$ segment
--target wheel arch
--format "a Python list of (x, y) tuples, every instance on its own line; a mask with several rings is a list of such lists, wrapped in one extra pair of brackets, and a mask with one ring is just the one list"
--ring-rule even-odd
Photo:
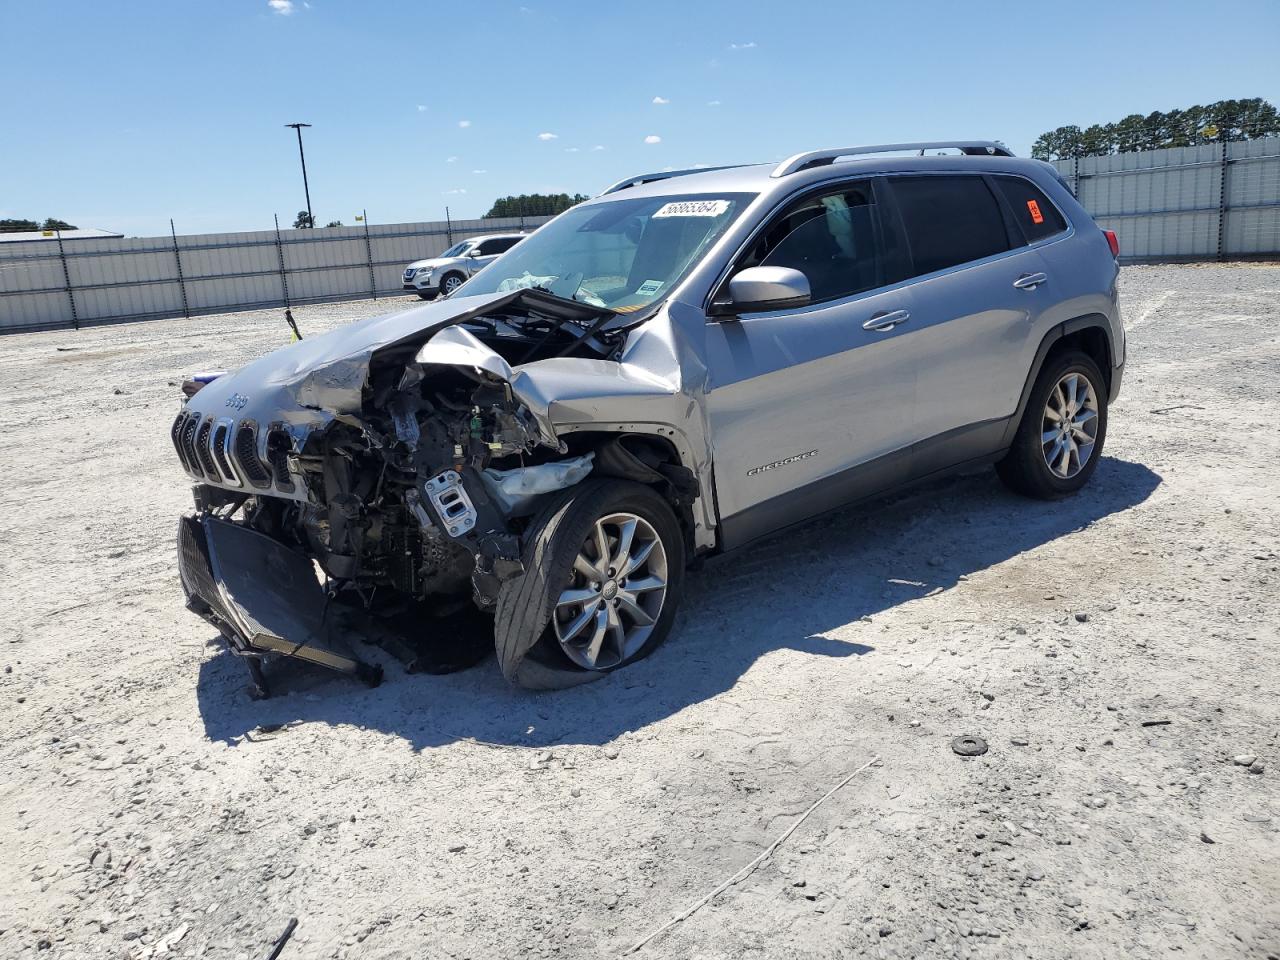
[(689, 451), (679, 441), (684, 439), (668, 428), (641, 429), (646, 425), (621, 425), (610, 428), (598, 429), (594, 426), (566, 434), (564, 438), (573, 450), (582, 453), (590, 451), (596, 453), (591, 477), (631, 480), (653, 488), (672, 508), (685, 536), (687, 556), (692, 558), (697, 548), (695, 504), (706, 495)]
[(1079, 350), (1090, 356), (1102, 372), (1108, 400), (1112, 397), (1115, 374), (1113, 365), (1114, 351), (1107, 319), (1102, 314), (1091, 314), (1068, 320), (1052, 328), (1041, 341), (1021, 392), (1017, 409), (1006, 428), (1002, 443), (1006, 447), (1011, 443), (1024, 414), (1031, 392), (1046, 362), (1065, 351)]

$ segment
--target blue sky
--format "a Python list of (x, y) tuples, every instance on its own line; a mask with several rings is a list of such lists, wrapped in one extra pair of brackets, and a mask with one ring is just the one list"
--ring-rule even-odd
[(496, 196), (533, 191), (594, 193), (624, 175), (672, 167), (766, 160), (821, 146), (946, 137), (1002, 139), (1023, 156), (1038, 133), (1068, 122), (1082, 125), (1223, 98), (1261, 96), (1280, 104), (1280, 1), (1181, 2), (857, 2), (661, 0), (459, 0), (429, 3), (395, 0), (0, 0), (0, 90), (0, 216), (57, 217), (137, 235), (167, 232), (169, 216), (186, 233), (269, 228), (275, 211), (287, 224), (304, 204), (292, 121), (312, 122), (306, 141), (314, 213), (320, 222), (352, 219), (365, 206), (373, 223), (410, 221), (482, 215)]

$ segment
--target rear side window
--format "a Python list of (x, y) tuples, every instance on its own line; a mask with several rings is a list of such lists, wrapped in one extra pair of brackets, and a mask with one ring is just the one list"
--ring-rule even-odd
[(503, 253), (518, 241), (513, 238), (494, 238), (482, 242), (478, 251), (479, 255), (488, 256)]
[(1033, 243), (1066, 230), (1066, 223), (1061, 214), (1038, 187), (1029, 181), (1020, 177), (1001, 176), (993, 178), (1009, 205), (1014, 219), (1025, 236), (1028, 243)]
[(908, 242), (914, 267), (913, 274), (919, 276), (1010, 250), (1007, 230), (996, 198), (980, 176), (952, 176), (889, 177)]

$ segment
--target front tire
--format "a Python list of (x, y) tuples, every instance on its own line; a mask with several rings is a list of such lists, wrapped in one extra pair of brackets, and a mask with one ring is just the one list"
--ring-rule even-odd
[(996, 465), (997, 474), (1009, 488), (1022, 495), (1038, 499), (1053, 500), (1074, 494), (1089, 481), (1101, 456), (1107, 428), (1107, 389), (1101, 370), (1090, 356), (1080, 351), (1068, 351), (1049, 358), (1039, 374), (1009, 451)]
[(429, 301), (430, 300), (434, 300), (439, 294), (435, 291), (430, 291), (418, 290), (417, 295), (420, 299)]
[(531, 690), (557, 689), (587, 682), (646, 657), (664, 641), (671, 628), (683, 583), (685, 552), (684, 534), (669, 504), (650, 487), (622, 480), (588, 480), (553, 499), (526, 531), (523, 559), (526, 573), (503, 584), (496, 608), (495, 645), (502, 672), (509, 681)]
[(467, 279), (460, 274), (455, 272), (447, 273), (441, 280), (440, 285), (440, 297), (447, 297), (453, 294)]

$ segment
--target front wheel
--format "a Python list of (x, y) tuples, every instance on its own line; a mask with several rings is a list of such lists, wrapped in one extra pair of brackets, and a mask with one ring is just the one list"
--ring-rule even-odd
[(1102, 372), (1091, 357), (1081, 351), (1069, 351), (1050, 358), (1038, 376), (1009, 452), (996, 466), (1000, 478), (1015, 492), (1035, 498), (1052, 500), (1073, 494), (1088, 482), (1100, 459), (1107, 429), (1107, 392)]
[(465, 282), (465, 278), (460, 274), (456, 273), (450, 273), (442, 278), (440, 285), (440, 295), (446, 297), (451, 295)]
[(523, 558), (526, 573), (503, 584), (495, 615), (495, 643), (504, 677), (528, 689), (556, 689), (590, 681), (648, 655), (660, 645), (670, 631), (683, 582), (685, 551), (683, 534), (670, 505), (651, 488), (628, 481), (602, 480), (584, 482), (551, 501), (526, 533)]

